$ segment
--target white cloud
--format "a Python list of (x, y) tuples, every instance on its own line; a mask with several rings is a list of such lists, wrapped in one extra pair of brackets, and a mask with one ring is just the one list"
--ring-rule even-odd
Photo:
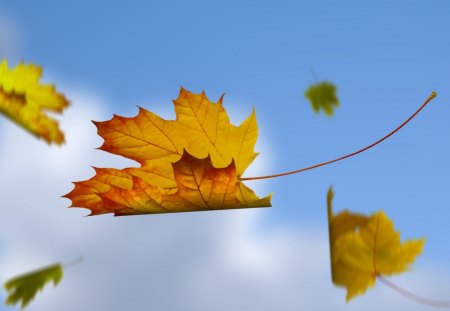
[[(62, 124), (68, 143), (63, 147), (49, 147), (5, 119), (0, 120), (0, 189), (2, 213), (0, 219), (0, 280), (57, 261), (69, 261), (81, 255), (85, 258), (81, 264), (67, 269), (63, 280), (57, 289), (47, 288), (31, 304), (28, 310), (63, 310), (67, 311), (130, 310), (212, 310), (216, 311), (235, 310), (281, 311), (302, 310), (423, 310), (423, 306), (408, 301), (378, 284), (363, 297), (357, 298), (349, 304), (345, 304), (345, 291), (334, 287), (330, 281), (327, 232), (321, 232), (323, 228), (298, 230), (291, 228), (265, 228), (260, 224), (268, 209), (138, 216), (114, 218), (110, 216), (83, 217), (88, 211), (79, 209), (67, 209), (68, 200), (58, 197), (72, 189), (70, 181), (87, 179), (94, 173), (90, 166), (124, 167), (129, 161), (94, 149), (102, 142), (90, 120), (103, 120), (111, 118), (111, 112), (106, 113), (99, 98), (77, 91), (67, 93), (73, 104), (63, 117)], [(429, 268), (417, 271), (398, 279), (424, 295), (435, 294), (436, 299), (443, 294), (449, 278)]]

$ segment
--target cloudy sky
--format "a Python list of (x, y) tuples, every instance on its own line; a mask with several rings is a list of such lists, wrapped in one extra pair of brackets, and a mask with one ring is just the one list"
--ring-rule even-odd
[[(328, 186), (335, 187), (335, 208), (369, 213), (382, 209), (392, 218), (404, 238), (427, 237), (426, 247), (410, 272), (391, 279), (398, 284), (425, 297), (450, 300), (450, 233), (448, 222), (450, 215), (449, 169), (450, 149), (450, 104), (450, 45), (448, 39), (450, 5), (449, 1), (364, 1), (316, 1), (311, 5), (295, 1), (258, 2), (248, 1), (206, 2), (198, 1), (130, 1), (113, 4), (109, 1), (48, 1), (0, 3), (0, 56), (15, 64), (21, 60), (44, 66), (44, 81), (54, 83), (73, 103), (60, 120), (68, 143), (62, 147), (51, 147), (27, 134), (4, 118), (0, 118), (0, 280), (58, 261), (68, 262), (82, 255), (85, 261), (67, 269), (62, 283), (55, 289), (49, 287), (30, 304), (29, 310), (219, 310), (424, 310), (423, 306), (407, 300), (381, 284), (346, 305), (345, 291), (332, 285), (330, 276), (325, 198)], [(180, 85), (196, 93), (204, 90), (213, 102), (225, 92), (225, 107), (236, 125), (255, 107), (260, 131), (257, 149), (261, 154), (245, 175), (250, 176), (283, 172), (335, 158), (374, 142), (409, 116), (435, 89), (439, 96), (418, 118), (385, 143), (357, 157), (299, 175), (248, 183), (261, 196), (273, 191), (272, 208), (265, 209), (125, 217), (115, 218), (109, 215), (86, 218), (87, 210), (66, 208), (70, 201), (59, 197), (72, 189), (71, 181), (87, 179), (93, 175), (92, 167), (127, 167), (131, 162), (95, 149), (102, 143), (91, 120), (107, 120), (114, 114), (135, 116), (138, 104), (167, 118), (173, 118), (171, 99), (177, 97)], [(314, 80), (311, 67), (319, 78), (337, 83), (341, 105), (333, 119), (314, 115), (302, 93)], [(0, 305), (0, 310), (15, 310)]]

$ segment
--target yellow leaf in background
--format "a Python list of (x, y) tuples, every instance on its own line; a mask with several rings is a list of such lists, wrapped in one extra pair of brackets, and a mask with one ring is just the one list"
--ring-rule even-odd
[(333, 283), (347, 288), (347, 301), (360, 294), (364, 293), (368, 287), (373, 286), (378, 275), (389, 275), (401, 273), (407, 270), (421, 252), (425, 241), (424, 239), (409, 240), (401, 243), (400, 238), (400, 233), (394, 230), (394, 226), (391, 220), (381, 211), (368, 216), (343, 211), (336, 215), (333, 214), (332, 206), (333, 192), (331, 187), (328, 192), (327, 201), (329, 227), (331, 267)]
[(46, 115), (45, 111), (60, 113), (68, 106), (68, 101), (64, 96), (56, 91), (53, 85), (42, 84), (38, 83), (42, 73), (41, 67), (31, 64), (25, 64), (21, 63), (12, 69), (8, 68), (7, 60), (3, 60), (0, 64), (0, 112), (36, 136), (42, 138), (49, 143), (53, 143), (60, 144), (64, 142), (64, 135), (58, 127), (58, 122)]
[(194, 94), (181, 88), (179, 98), (174, 101), (177, 120), (165, 120), (141, 107), (136, 117), (130, 118), (115, 116), (109, 121), (95, 122), (99, 135), (105, 139), (100, 149), (132, 159), (140, 163), (140, 167), (119, 170), (111, 168), (96, 169), (96, 175), (89, 180), (75, 183), (75, 188), (64, 197), (71, 199), (73, 207), (81, 207), (91, 209), (91, 215), (113, 213), (117, 216), (122, 215), (215, 210), (270, 206), (270, 195), (260, 200), (253, 191), (240, 182), (239, 178), (257, 155), (253, 150), (258, 134), (258, 130), (254, 111), (240, 126), (232, 125), (222, 105), (222, 98), (216, 103), (211, 103), (204, 93)]
[(63, 270), (61, 264), (55, 264), (14, 278), (7, 281), (4, 285), (5, 288), (8, 293), (5, 304), (10, 305), (14, 305), (21, 302), (21, 309), (25, 308), (31, 300), (33, 300), (38, 291), (42, 290), (47, 283), (52, 282), (56, 287), (63, 277)]
[(339, 106), (339, 102), (338, 98), (336, 94), (336, 86), (330, 82), (324, 81), (323, 82), (311, 85), (305, 92), (305, 96), (310, 102), (311, 106), (313, 110), (316, 114), (323, 110), (325, 114), (330, 118), (333, 114), (335, 108)]

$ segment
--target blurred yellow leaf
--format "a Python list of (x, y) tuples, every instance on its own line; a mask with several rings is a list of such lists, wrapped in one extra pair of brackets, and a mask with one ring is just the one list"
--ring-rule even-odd
[(3, 60), (0, 64), (0, 112), (36, 136), (42, 138), (49, 143), (53, 143), (60, 144), (64, 142), (64, 135), (58, 127), (58, 122), (46, 115), (44, 111), (51, 111), (57, 113), (61, 113), (68, 105), (67, 99), (61, 94), (56, 91), (53, 85), (42, 84), (38, 83), (42, 73), (41, 67), (31, 64), (25, 64), (21, 63), (12, 69), (8, 68), (7, 60)]
[(324, 81), (323, 82), (311, 85), (305, 92), (305, 96), (310, 102), (312, 108), (315, 113), (319, 113), (322, 109), (325, 114), (329, 117), (333, 115), (335, 108), (339, 106), (339, 101), (336, 94), (336, 86), (330, 82)]
[(7, 281), (4, 286), (8, 293), (8, 296), (5, 303), (8, 305), (14, 305), (20, 302), (22, 309), (26, 307), (32, 299), (33, 300), (38, 291), (42, 290), (47, 283), (52, 282), (56, 287), (63, 277), (63, 270), (61, 264), (55, 264), (14, 278)]
[(347, 301), (358, 295), (363, 293), (370, 287), (374, 285), (376, 277), (380, 275), (389, 275), (401, 273), (407, 270), (421, 252), (425, 241), (424, 239), (409, 240), (401, 243), (399, 232), (395, 231), (392, 221), (381, 211), (368, 216), (344, 211), (336, 215), (333, 214), (332, 206), (333, 192), (330, 187), (327, 197), (327, 203), (329, 227), (332, 280), (337, 285), (347, 287)]

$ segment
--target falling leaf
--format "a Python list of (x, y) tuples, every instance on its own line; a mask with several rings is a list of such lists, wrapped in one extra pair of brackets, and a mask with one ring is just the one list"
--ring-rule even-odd
[(117, 216), (126, 215), (229, 209), (270, 206), (270, 195), (261, 199), (240, 181), (240, 177), (257, 155), (254, 151), (258, 130), (254, 111), (240, 126), (232, 125), (222, 104), (223, 97), (216, 103), (212, 103), (204, 93), (194, 94), (182, 88), (178, 99), (174, 100), (176, 120), (165, 120), (147, 110), (140, 108), (138, 115), (132, 118), (114, 116), (111, 120), (103, 122), (94, 122), (104, 142), (100, 149), (135, 160), (141, 165), (136, 168), (127, 168), (120, 170), (112, 168), (96, 168), (96, 175), (88, 180), (74, 183), (76, 188), (64, 196), (72, 200), (72, 207), (79, 207), (91, 209), (91, 215), (113, 213)]
[(410, 240), (400, 243), (400, 233), (394, 230), (394, 226), (391, 220), (381, 211), (368, 216), (344, 211), (334, 216), (332, 209), (333, 192), (331, 187), (328, 192), (327, 201), (329, 227), (332, 280), (337, 285), (347, 287), (347, 301), (358, 295), (363, 293), (370, 287), (374, 285), (377, 276), (397, 274), (406, 271), (422, 251), (425, 239)]
[(0, 64), (0, 112), (34, 135), (41, 138), (50, 143), (62, 144), (64, 141), (64, 135), (58, 127), (58, 122), (46, 115), (44, 112), (49, 111), (56, 113), (61, 113), (68, 105), (67, 99), (61, 94), (56, 91), (54, 85), (40, 84), (39, 80), (42, 74), (42, 68), (32, 64), (25, 64), (21, 63), (14, 68), (10, 70), (5, 59)]
[(42, 290), (47, 283), (53, 282), (54, 286), (57, 286), (63, 277), (63, 270), (61, 264), (56, 264), (16, 277), (7, 281), (4, 285), (5, 288), (8, 293), (5, 304), (10, 305), (14, 305), (20, 302), (22, 309), (26, 307), (32, 299), (33, 300), (38, 291)]
[(312, 108), (315, 113), (319, 113), (322, 109), (326, 115), (331, 117), (334, 113), (334, 109), (339, 106), (339, 101), (336, 94), (336, 86), (330, 82), (324, 81), (323, 82), (311, 85), (305, 92), (305, 96), (310, 102)]

